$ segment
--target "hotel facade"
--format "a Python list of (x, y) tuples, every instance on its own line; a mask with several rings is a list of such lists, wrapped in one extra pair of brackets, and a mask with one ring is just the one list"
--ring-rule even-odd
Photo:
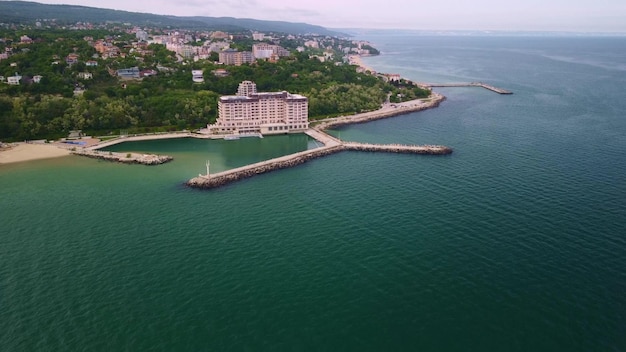
[(220, 97), (218, 104), (218, 117), (216, 123), (206, 126), (211, 133), (228, 134), (260, 133), (264, 135), (302, 132), (309, 128), (308, 117), (308, 99), (302, 95), (292, 94), (285, 91), (281, 92), (257, 92), (255, 82), (245, 81), (239, 85), (237, 95)]

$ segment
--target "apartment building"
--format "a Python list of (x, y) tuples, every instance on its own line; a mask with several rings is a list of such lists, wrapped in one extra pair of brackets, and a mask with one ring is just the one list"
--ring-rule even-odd
[(226, 65), (234, 65), (239, 66), (245, 63), (250, 63), (254, 62), (254, 57), (252, 53), (253, 52), (245, 51), (240, 52), (234, 49), (227, 49), (219, 52), (219, 62)]
[(288, 56), (290, 55), (289, 51), (280, 46), (266, 43), (256, 43), (258, 44), (253, 44), (252, 51), (254, 58), (259, 59), (268, 59), (275, 55), (281, 57)]
[(301, 95), (285, 92), (257, 92), (255, 82), (245, 81), (239, 85), (238, 95), (220, 97), (218, 104), (218, 118), (215, 124), (207, 125), (208, 130), (213, 133), (226, 134), (242, 134), (249, 133), (276, 134), (302, 132), (308, 128), (308, 99)]

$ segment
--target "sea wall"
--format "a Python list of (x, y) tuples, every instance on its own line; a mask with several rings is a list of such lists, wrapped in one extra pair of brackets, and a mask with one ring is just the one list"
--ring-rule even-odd
[(388, 104), (382, 108), (375, 111), (348, 116), (343, 116), (321, 120), (319, 123), (315, 124), (315, 129), (322, 130), (333, 128), (345, 125), (353, 124), (364, 123), (380, 119), (388, 118), (438, 107), (446, 98), (446, 97), (438, 93), (432, 92), (428, 101), (420, 100), (422, 99), (396, 104)]

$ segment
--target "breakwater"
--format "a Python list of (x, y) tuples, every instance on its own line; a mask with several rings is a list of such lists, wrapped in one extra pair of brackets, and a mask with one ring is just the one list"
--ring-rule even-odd
[(388, 118), (438, 107), (446, 98), (446, 97), (438, 93), (432, 92), (430, 97), (426, 99), (419, 99), (401, 103), (393, 104), (386, 103), (380, 110), (353, 115), (326, 119), (314, 124), (315, 129), (319, 130), (323, 130), (351, 124), (364, 123), (380, 119)]
[(200, 175), (188, 181), (186, 185), (193, 188), (206, 189), (210, 189), (220, 187), (236, 181), (272, 171), (282, 169), (299, 165), (313, 159), (340, 152), (345, 151), (386, 152), (408, 154), (437, 155), (447, 155), (452, 153), (452, 149), (444, 146), (428, 145), (423, 146), (394, 144), (388, 145), (367, 144), (352, 142), (337, 142), (338, 140), (319, 131), (316, 131), (309, 134), (319, 136), (320, 133), (328, 138), (319, 138), (320, 142), (325, 139), (330, 143), (322, 147), (293, 154), (269, 160), (214, 174)]
[(340, 144), (335, 146), (323, 147), (273, 159), (222, 172), (216, 174), (204, 175), (200, 175), (188, 181), (186, 185), (193, 188), (207, 189), (216, 188), (236, 181), (272, 171), (299, 165), (313, 159), (336, 153), (345, 149)]
[(372, 152), (385, 152), (409, 154), (436, 155), (447, 155), (453, 152), (452, 148), (446, 146), (434, 145), (413, 145), (391, 144), (387, 144), (383, 145), (379, 144), (371, 144), (351, 142), (344, 142), (342, 145), (345, 150)]
[(165, 155), (146, 154), (130, 153), (104, 152), (106, 151), (89, 150), (86, 149), (82, 150), (71, 151), (72, 154), (101, 160), (131, 164), (154, 165), (160, 165), (173, 160), (173, 157)]

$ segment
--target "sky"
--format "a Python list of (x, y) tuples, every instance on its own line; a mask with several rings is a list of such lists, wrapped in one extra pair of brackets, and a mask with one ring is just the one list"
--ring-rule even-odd
[(34, 0), (38, 2), (50, 4), (70, 4), (130, 11), (181, 16), (233, 17), (308, 23), (329, 28), (413, 29), (418, 30), (483, 30), (538, 31), (607, 32), (626, 32), (626, 0), (620, 0), (416, 0), (212, 0)]

